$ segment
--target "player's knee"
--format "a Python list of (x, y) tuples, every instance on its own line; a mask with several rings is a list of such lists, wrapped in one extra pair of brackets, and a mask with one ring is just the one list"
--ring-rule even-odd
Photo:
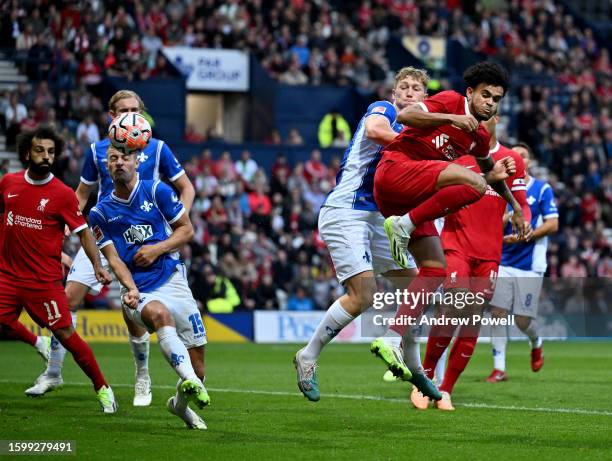
[(527, 329), (529, 326), (531, 322), (531, 318), (523, 316), (515, 316), (515, 321), (518, 328), (523, 331)]
[(53, 334), (59, 342), (63, 344), (63, 342), (69, 338), (75, 331), (73, 327), (71, 326), (67, 326), (69, 327), (60, 328), (54, 331), (53, 330)]

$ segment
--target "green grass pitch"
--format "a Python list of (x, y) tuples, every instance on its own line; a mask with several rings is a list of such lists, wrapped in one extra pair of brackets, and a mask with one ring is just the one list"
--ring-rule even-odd
[(165, 409), (165, 401), (172, 393), (177, 377), (163, 359), (156, 345), (152, 345), (150, 369), (154, 385), (153, 404), (147, 408), (132, 408), (133, 365), (128, 345), (93, 344), (93, 348), (119, 402), (119, 414), (102, 415), (89, 382), (68, 355), (63, 388), (38, 399), (27, 398), (23, 392), (42, 370), (42, 363), (33, 348), (21, 343), (0, 342), (0, 439), (76, 439), (76, 458), (91, 460), (125, 459), (130, 460), (325, 460), (480, 460), (592, 460), (612, 459), (612, 344), (608, 342), (545, 343), (545, 367), (537, 374), (530, 372), (527, 343), (510, 343), (508, 350), (509, 382), (496, 384), (482, 382), (491, 369), (490, 345), (478, 344), (473, 360), (454, 389), (455, 413), (413, 410), (408, 399), (410, 389), (408, 383), (383, 383), (384, 366), (369, 354), (367, 345), (330, 345), (320, 359), (319, 377), (322, 399), (317, 404), (306, 401), (297, 390), (292, 360), (296, 345), (210, 344), (207, 353), (207, 384), (213, 404), (201, 413), (209, 427), (208, 431), (190, 431)]

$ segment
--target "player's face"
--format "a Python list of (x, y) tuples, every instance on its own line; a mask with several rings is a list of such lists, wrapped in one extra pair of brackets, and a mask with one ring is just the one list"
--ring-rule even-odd
[(128, 113), (139, 113), (141, 112), (138, 100), (132, 96), (127, 98), (119, 99), (115, 104), (115, 111), (109, 111), (110, 114), (113, 118), (121, 114)]
[(138, 164), (138, 160), (135, 153), (127, 154), (121, 152), (115, 149), (109, 148), (107, 157), (109, 173), (114, 183), (125, 185), (130, 183), (134, 178)]
[(525, 169), (528, 170), (530, 164), (530, 160), (529, 153), (524, 147), (518, 146), (511, 148), (521, 156), (523, 160), (525, 165)]
[(417, 103), (423, 100), (426, 96), (426, 89), (422, 83), (411, 76), (407, 76), (398, 82), (393, 91), (394, 104), (401, 110), (412, 103)]
[(34, 174), (44, 175), (49, 173), (55, 158), (55, 142), (50, 139), (43, 139), (33, 138), (31, 148), (28, 154), (28, 167)]
[(490, 119), (497, 111), (499, 103), (504, 95), (504, 91), (502, 87), (481, 83), (475, 88), (467, 88), (467, 95), (470, 107), (470, 111), (475, 118), (482, 121)]

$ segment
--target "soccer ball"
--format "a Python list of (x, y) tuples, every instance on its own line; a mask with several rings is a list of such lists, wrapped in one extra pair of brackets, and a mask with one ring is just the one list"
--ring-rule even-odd
[(128, 113), (117, 116), (111, 123), (108, 132), (108, 136), (112, 145), (121, 152), (129, 153), (142, 151), (147, 145), (152, 135), (152, 129), (148, 121), (141, 115), (137, 113)]

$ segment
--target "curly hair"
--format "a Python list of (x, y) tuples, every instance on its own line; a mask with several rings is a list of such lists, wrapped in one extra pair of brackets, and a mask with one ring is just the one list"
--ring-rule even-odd
[(28, 164), (27, 155), (32, 147), (32, 142), (34, 138), (41, 139), (49, 139), (53, 141), (55, 146), (55, 156), (57, 157), (61, 155), (64, 149), (65, 142), (62, 138), (52, 127), (45, 125), (39, 125), (37, 128), (20, 133), (17, 139), (17, 150), (20, 161), (25, 165)]
[(510, 87), (509, 77), (507, 72), (500, 64), (490, 61), (484, 61), (471, 66), (463, 73), (463, 78), (467, 85), (472, 88), (476, 88), (479, 84), (484, 83), (490, 85), (499, 86), (503, 88), (505, 95)]

